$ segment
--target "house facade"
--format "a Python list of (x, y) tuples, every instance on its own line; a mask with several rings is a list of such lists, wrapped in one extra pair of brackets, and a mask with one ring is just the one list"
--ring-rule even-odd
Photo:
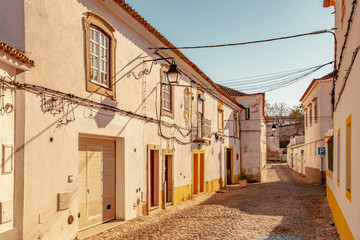
[(265, 93), (252, 94), (248, 94), (220, 85), (219, 85), (223, 90), (231, 96), (245, 108), (241, 110), (240, 121), (241, 119), (241, 125), (240, 132), (242, 141), (241, 142), (241, 172), (247, 175), (248, 179), (251, 181), (261, 181), (261, 170), (266, 164), (267, 145), (266, 120), (264, 113), (265, 101)]
[[(332, 73), (320, 78), (312, 81), (300, 100), (304, 105), (304, 114), (305, 136), (304, 142), (299, 145), (290, 144), (288, 147), (288, 156), (287, 154), (288, 161), (292, 167), (296, 167), (296, 171), (305, 175), (311, 181), (318, 184), (322, 183), (323, 175), (325, 171), (325, 151), (322, 150), (325, 146), (325, 140), (323, 137), (332, 124), (331, 101), (331, 94), (333, 74)], [(302, 153), (295, 158), (294, 151)], [(299, 150), (295, 150), (295, 148), (302, 148)]]
[(326, 175), (326, 180), (327, 196), (334, 218), (335, 223), (341, 239), (360, 239), (360, 177), (358, 173), (360, 170), (360, 165), (358, 158), (360, 151), (358, 147), (360, 142), (359, 132), (360, 112), (358, 105), (360, 98), (359, 94), (360, 86), (359, 78), (360, 74), (359, 46), (360, 42), (359, 30), (360, 24), (359, 18), (360, 14), (360, 10), (358, 1), (344, 0), (328, 1), (324, 1), (324, 6), (335, 6), (335, 33), (337, 44), (335, 56), (335, 60), (337, 73), (334, 80), (333, 110), (334, 120), (333, 126), (325, 136), (328, 140), (328, 157)]
[[(16, 102), (5, 100), (15, 107), (9, 114), (0, 116), (1, 128), (6, 124), (6, 135), (1, 135), (2, 153), (6, 160), (13, 156), (14, 167), (12, 173), (7, 162), (0, 177), (5, 180), (0, 183), (6, 185), (0, 193), (1, 210), (12, 211), (11, 216), (0, 223), (0, 239), (75, 239), (79, 231), (114, 219), (128, 220), (197, 196), (202, 193), (213, 192), (228, 184), (236, 182), (240, 174), (241, 142), (241, 125), (245, 108), (214, 83), (193, 63), (178, 50), (157, 50), (152, 47), (175, 47), (126, 3), (120, 0), (90, 1), (77, 0), (57, 1), (49, 3), (38, 0), (5, 2), (0, 11), (0, 26), (2, 40), (22, 51), (37, 64), (30, 69), (34, 62), (20, 62), (18, 67), (15, 59), (3, 60), (0, 66), (5, 72), (1, 77), (2, 83), (11, 86)], [(178, 83), (170, 84), (170, 72), (175, 62), (180, 73)], [(1, 49), (2, 56), (8, 54)]]

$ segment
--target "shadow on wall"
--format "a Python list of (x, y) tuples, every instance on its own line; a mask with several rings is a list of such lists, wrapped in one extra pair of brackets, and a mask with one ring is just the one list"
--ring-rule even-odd
[[(115, 117), (115, 111), (111, 111), (102, 109), (99, 109), (94, 118), (98, 127), (101, 128), (105, 128)], [(116, 108), (118, 104), (118, 102), (112, 101), (112, 100), (108, 98), (104, 98), (101, 102), (101, 104), (112, 107)]]

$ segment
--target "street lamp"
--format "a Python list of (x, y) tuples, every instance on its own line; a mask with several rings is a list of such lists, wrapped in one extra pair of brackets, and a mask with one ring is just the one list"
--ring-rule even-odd
[(180, 74), (179, 70), (178, 70), (173, 57), (169, 57), (167, 58), (163, 58), (147, 60), (142, 61), (145, 63), (147, 62), (151, 62), (151, 63), (150, 67), (145, 69), (138, 74), (138, 77), (140, 77), (144, 75), (148, 75), (151, 73), (153, 65), (155, 65), (157, 64), (159, 60), (163, 60), (172, 59), (169, 70), (166, 73), (169, 85), (170, 84), (178, 84), (178, 82), (180, 78)]
[(274, 123), (272, 126), (272, 132), (276, 132), (276, 127)]
[(180, 74), (178, 70), (177, 71), (177, 66), (174, 61), (174, 59), (171, 64), (169, 69), (166, 74), (167, 74), (169, 84), (177, 84), (179, 80)]
[(272, 140), (274, 138), (274, 134), (272, 132), (271, 136)]

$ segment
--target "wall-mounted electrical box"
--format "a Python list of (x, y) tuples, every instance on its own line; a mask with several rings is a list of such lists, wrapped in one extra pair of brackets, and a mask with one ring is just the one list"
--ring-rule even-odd
[(13, 215), (13, 207), (12, 200), (8, 200), (10, 201), (0, 201), (0, 224), (6, 223), (7, 222), (12, 221)]
[(60, 211), (65, 210), (69, 208), (69, 192), (60, 192), (62, 193), (58, 193), (58, 211)]

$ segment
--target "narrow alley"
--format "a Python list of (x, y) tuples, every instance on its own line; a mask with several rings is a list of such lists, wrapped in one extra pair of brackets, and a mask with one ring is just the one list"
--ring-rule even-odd
[(131, 220), (115, 228), (89, 238), (87, 240), (124, 239), (328, 239), (339, 239), (326, 198), (324, 186), (308, 184), (306, 178), (291, 170), (284, 164), (268, 164), (264, 169), (262, 174), (265, 181), (261, 183), (248, 184), (247, 188), (241, 188), (237, 185), (227, 187), (214, 194), (207, 194), (179, 204), (165, 210)]

